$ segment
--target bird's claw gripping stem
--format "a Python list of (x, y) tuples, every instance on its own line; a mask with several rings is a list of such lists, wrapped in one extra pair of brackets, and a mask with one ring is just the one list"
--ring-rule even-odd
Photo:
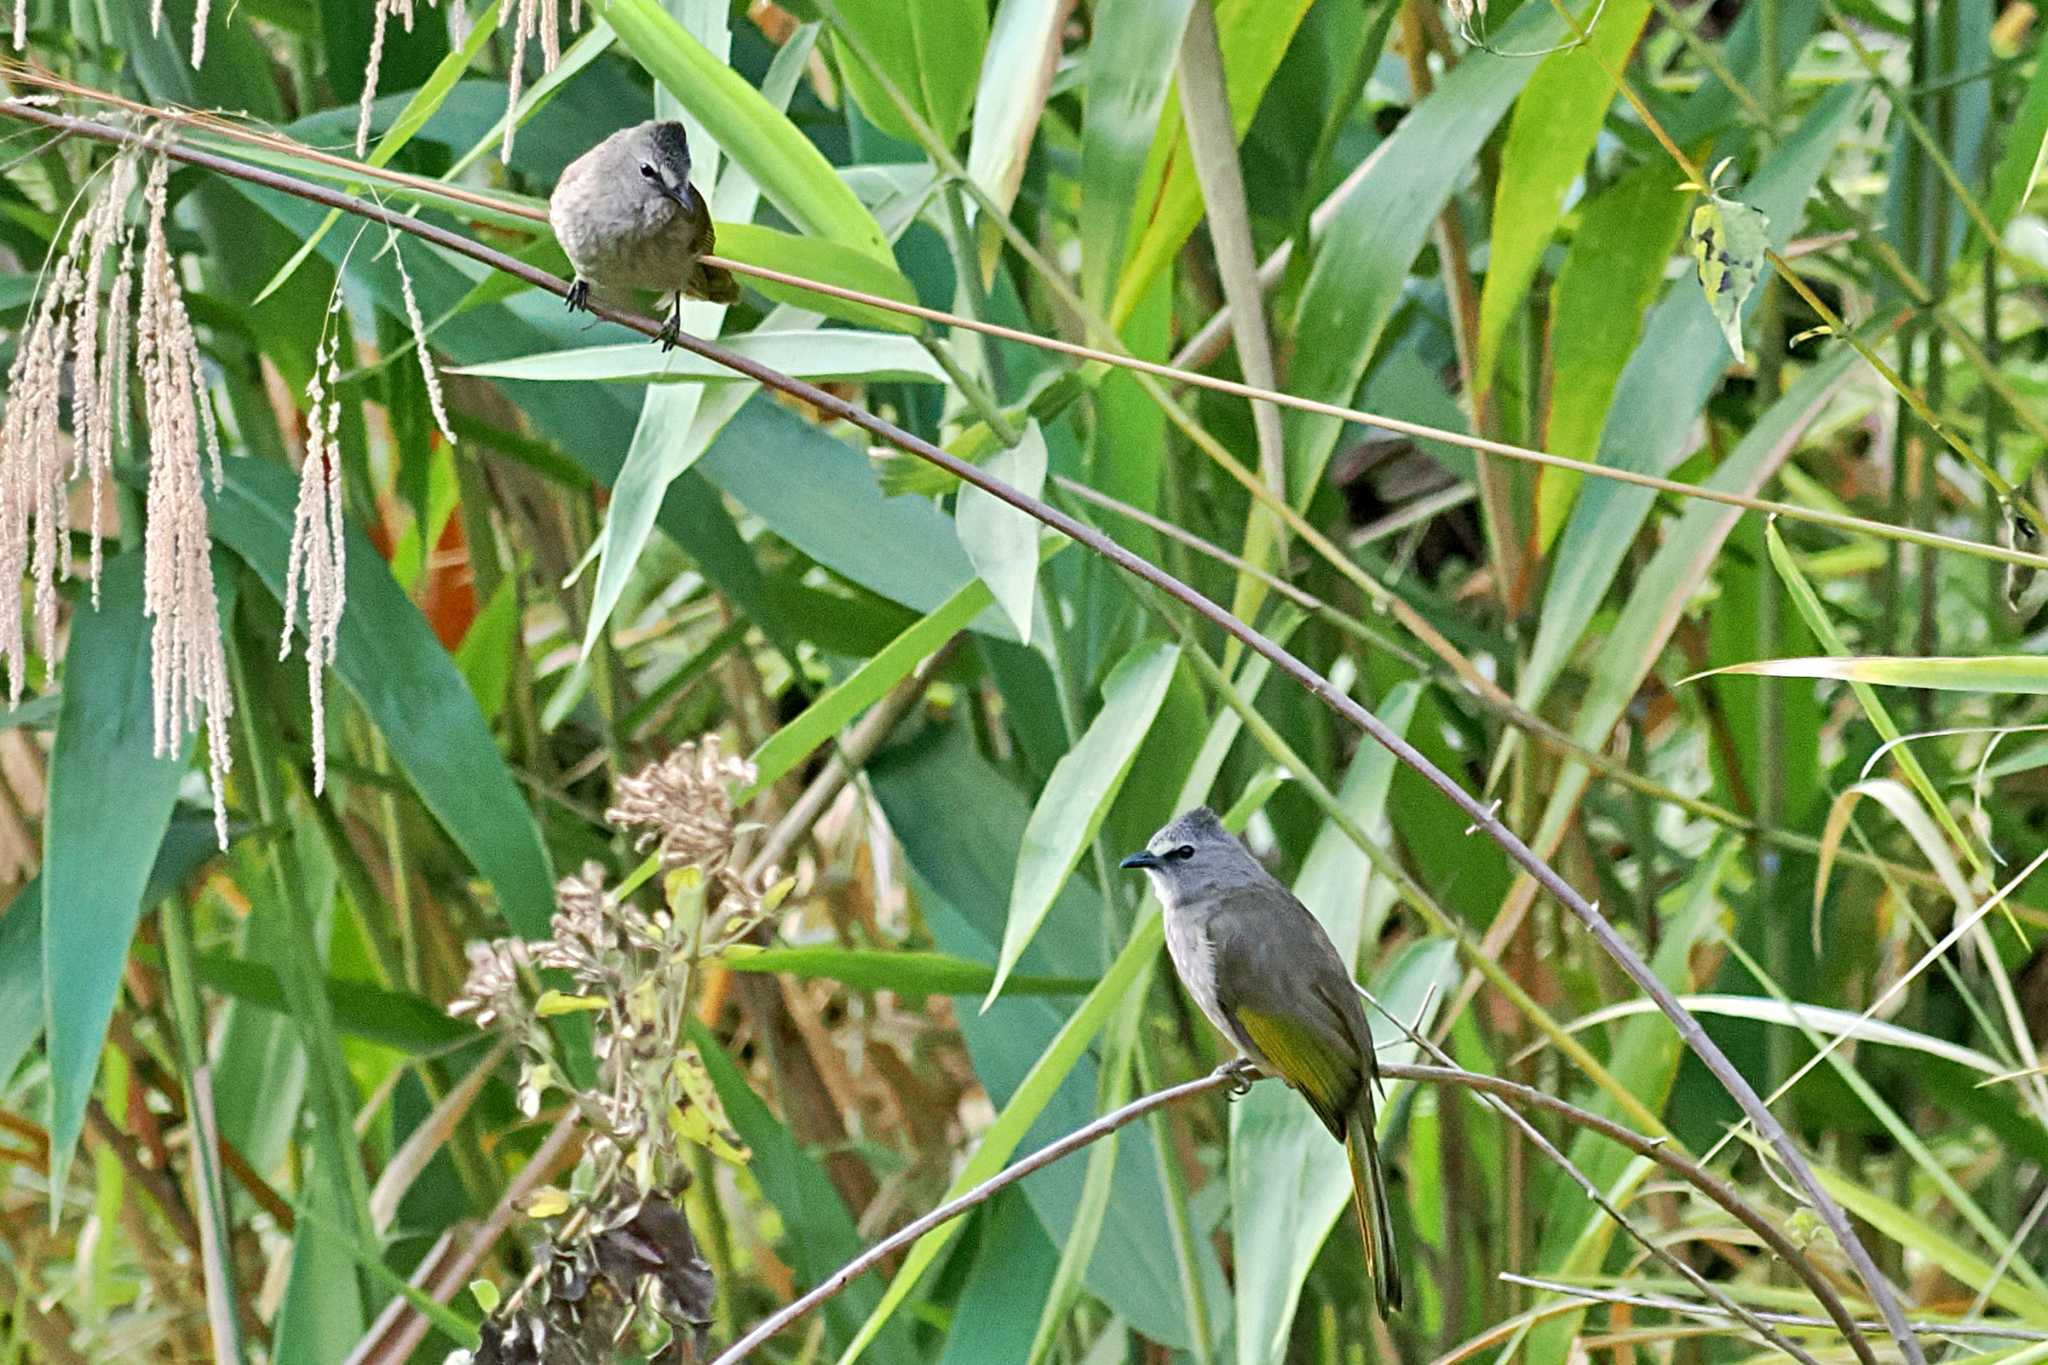
[(655, 338), (665, 352), (672, 350), (678, 345), (681, 332), (681, 299), (678, 295), (670, 314), (661, 330), (657, 334)]
[(1259, 1074), (1257, 1065), (1248, 1058), (1238, 1057), (1217, 1067), (1217, 1074), (1229, 1079), (1228, 1098), (1233, 1100), (1249, 1093)]
[(566, 294), (565, 299), (567, 310), (573, 312), (587, 309), (590, 290), (589, 282), (580, 278), (574, 279)]

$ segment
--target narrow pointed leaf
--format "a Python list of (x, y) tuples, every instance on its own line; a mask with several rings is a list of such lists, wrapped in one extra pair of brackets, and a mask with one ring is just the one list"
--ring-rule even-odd
[[(194, 747), (191, 737), (180, 738), (175, 753), (159, 758), (154, 750), (150, 623), (142, 614), (143, 564), (139, 553), (109, 559), (103, 571), (101, 606), (76, 612), (66, 658), (62, 702), (50, 760), (41, 904), (52, 1179), (61, 1187), (83, 1120), (146, 888)], [(234, 574), (226, 557), (215, 556), (214, 575), (223, 622), (232, 615)]]
[(1138, 646), (1120, 661), (1103, 685), (1104, 706), (1077, 743), (1055, 766), (1025, 829), (1014, 878), (996, 980), (984, 1002), (984, 1011), (995, 999), (1113, 803), (1164, 700), (1180, 655), (1177, 646), (1157, 642)]
[[(1039, 561), (1039, 524), (1035, 518), (975, 486), (964, 485), (958, 497), (955, 525), (964, 549), (996, 601), (1015, 626), (1020, 640), (1028, 643), (1035, 602)], [(1017, 447), (997, 451), (982, 466), (989, 474), (1035, 498), (1042, 492), (1047, 466), (1046, 442), (1035, 418), (1028, 423)]]

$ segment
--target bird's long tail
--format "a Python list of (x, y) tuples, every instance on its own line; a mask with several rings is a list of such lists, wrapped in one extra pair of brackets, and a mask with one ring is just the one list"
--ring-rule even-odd
[(1363, 1242), (1367, 1272), (1373, 1277), (1379, 1311), (1383, 1317), (1402, 1308), (1403, 1296), (1390, 1203), (1376, 1143), (1372, 1109), (1363, 1104), (1353, 1113), (1345, 1143), (1353, 1187), (1353, 1209)]

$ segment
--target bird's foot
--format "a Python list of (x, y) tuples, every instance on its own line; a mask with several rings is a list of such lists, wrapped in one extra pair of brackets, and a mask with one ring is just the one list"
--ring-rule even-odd
[(1229, 1079), (1228, 1098), (1234, 1100), (1249, 1093), (1260, 1074), (1257, 1064), (1245, 1057), (1238, 1057), (1217, 1067), (1216, 1074)]
[(672, 350), (678, 345), (681, 333), (681, 300), (679, 296), (664, 325), (655, 338), (665, 352)]
[(571, 312), (587, 310), (591, 287), (588, 281), (581, 278), (575, 278), (565, 296), (566, 309)]

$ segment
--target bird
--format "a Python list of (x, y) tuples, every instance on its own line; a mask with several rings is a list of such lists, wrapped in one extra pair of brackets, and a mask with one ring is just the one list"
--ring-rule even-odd
[(1400, 1309), (1403, 1295), (1386, 1181), (1377, 1150), (1373, 1093), (1379, 1084), (1372, 1036), (1350, 971), (1315, 916), (1253, 856), (1208, 807), (1196, 807), (1174, 818), (1120, 866), (1145, 871), (1164, 909), (1166, 942), (1178, 976), (1210, 1022), (1241, 1054), (1229, 1067), (1247, 1089), (1253, 1072), (1277, 1076), (1299, 1093), (1347, 1153), (1352, 1183), (1352, 1204), (1382, 1318)]
[(715, 249), (714, 226), (706, 203), (690, 180), (691, 160), (686, 129), (680, 122), (649, 120), (611, 134), (569, 165), (560, 176), (548, 203), (550, 223), (576, 274), (565, 298), (570, 311), (588, 308), (593, 290), (608, 300), (635, 290), (674, 295), (667, 323), (656, 339), (668, 350), (680, 337), (682, 299), (686, 296), (730, 304), (739, 298), (739, 287), (728, 271), (702, 263), (701, 256)]

